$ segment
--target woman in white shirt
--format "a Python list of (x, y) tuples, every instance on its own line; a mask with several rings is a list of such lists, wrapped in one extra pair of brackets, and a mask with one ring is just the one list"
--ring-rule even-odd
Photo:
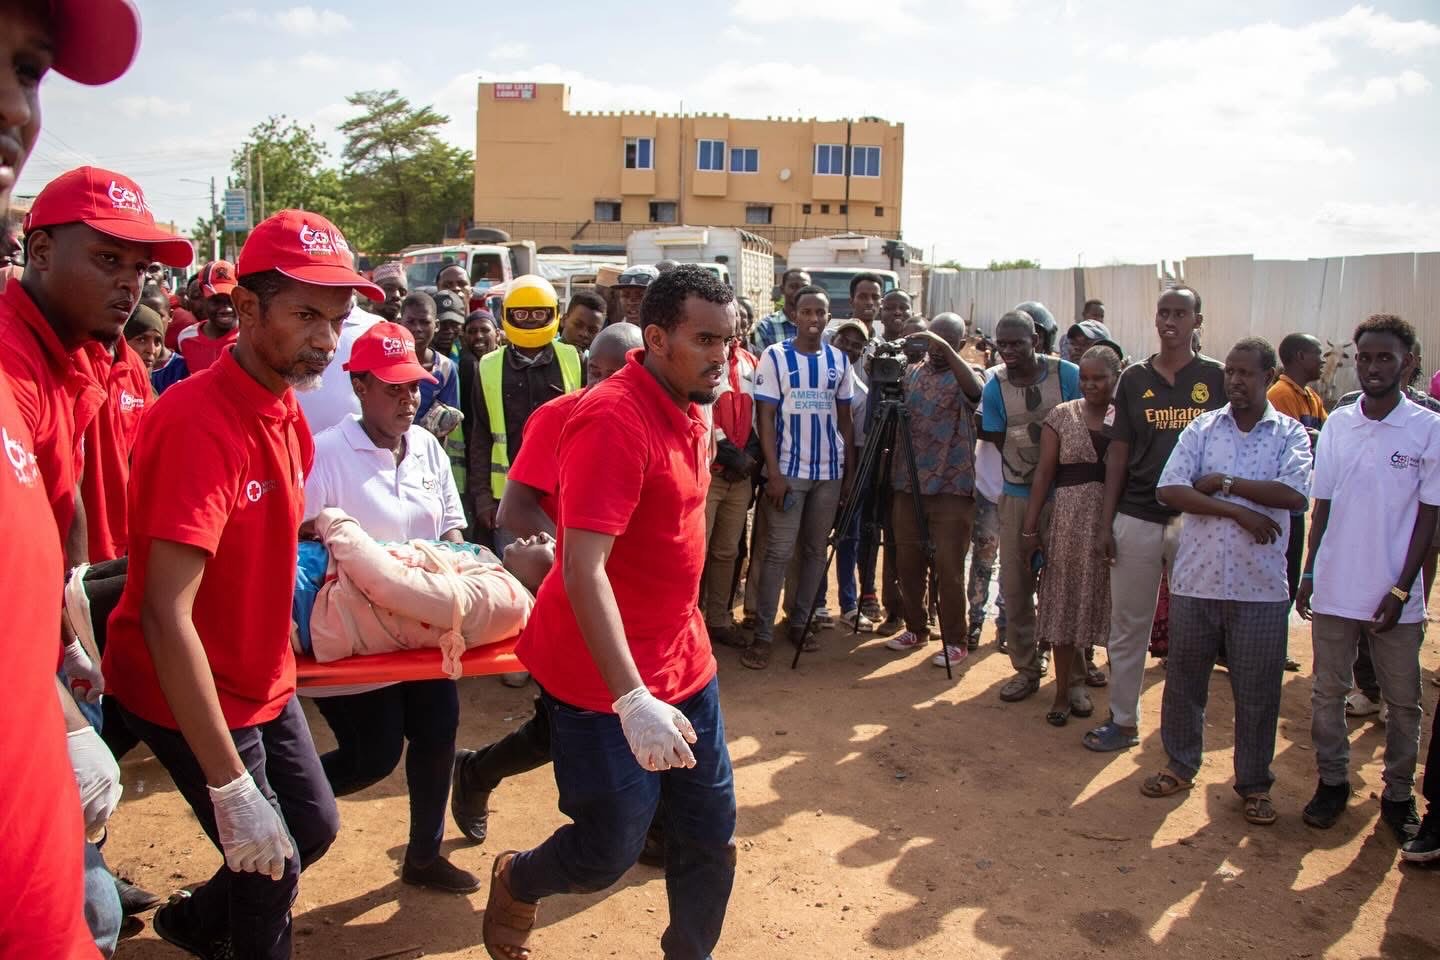
[[(465, 518), (448, 459), (439, 440), (414, 422), (420, 403), (420, 382), (435, 380), (417, 361), (413, 336), (399, 324), (380, 321), (369, 328), (356, 341), (346, 365), (361, 410), (315, 436), (315, 463), (306, 484), (305, 518), (311, 519), (326, 507), (337, 507), (356, 519), (363, 530), (378, 541), (439, 540), (461, 542)], [(458, 691), (453, 680), (437, 679), (366, 687), (308, 691), (336, 735), (337, 748), (320, 759), (336, 796), (357, 792), (390, 775), (405, 750), (410, 803), (410, 836), (401, 875), (404, 882), (455, 893), (471, 893), (481, 886), (477, 876), (453, 865), (439, 853), (459, 714)]]

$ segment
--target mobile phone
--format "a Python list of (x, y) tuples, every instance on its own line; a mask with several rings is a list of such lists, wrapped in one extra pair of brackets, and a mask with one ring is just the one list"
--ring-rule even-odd
[(1037, 548), (1032, 553), (1030, 559), (1030, 564), (1032, 572), (1037, 574), (1040, 573), (1046, 564), (1046, 559), (1045, 554), (1042, 548)]
[(798, 497), (793, 490), (787, 490), (782, 503), (782, 511), (787, 512), (795, 506), (798, 501)]

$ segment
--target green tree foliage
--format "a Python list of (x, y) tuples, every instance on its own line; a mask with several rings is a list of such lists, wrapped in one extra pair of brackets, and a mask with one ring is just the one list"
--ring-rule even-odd
[(473, 201), (473, 164), (471, 152), (445, 145), (435, 134), (449, 119), (427, 105), (416, 107), (394, 90), (359, 91), (346, 99), (362, 112), (338, 128), (348, 138), (343, 154), (344, 183), (355, 206), (354, 219), (365, 225), (371, 251), (394, 252), (411, 243), (440, 241), (444, 223), (465, 216)]
[(1040, 269), (1041, 265), (1038, 261), (1026, 259), (1017, 259), (1013, 260), (1002, 261), (990, 260), (987, 270), (996, 271), (1026, 269)]

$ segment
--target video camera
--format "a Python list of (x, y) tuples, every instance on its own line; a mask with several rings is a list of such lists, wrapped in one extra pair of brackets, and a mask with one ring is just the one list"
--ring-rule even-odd
[(903, 394), (902, 382), (906, 368), (912, 363), (923, 360), (927, 351), (922, 343), (917, 343), (906, 340), (878, 341), (873, 350), (869, 375), (870, 391), (894, 398), (900, 398)]

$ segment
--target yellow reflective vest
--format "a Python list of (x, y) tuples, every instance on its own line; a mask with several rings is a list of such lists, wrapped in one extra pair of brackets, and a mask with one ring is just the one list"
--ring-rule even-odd
[[(498, 501), (503, 493), (509, 466), (508, 441), (502, 397), (502, 379), (506, 346), (486, 354), (479, 360), (479, 376), (490, 426), (492, 443), (490, 484), (493, 497)], [(579, 352), (572, 346), (556, 340), (551, 343), (560, 367), (563, 390), (568, 394), (582, 387), (582, 372)]]

